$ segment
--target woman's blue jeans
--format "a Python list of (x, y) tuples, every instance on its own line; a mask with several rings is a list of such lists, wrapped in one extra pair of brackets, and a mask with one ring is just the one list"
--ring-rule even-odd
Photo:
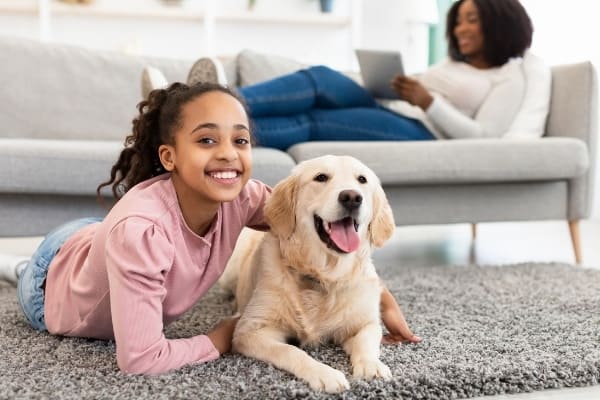
[(370, 140), (430, 140), (435, 138), (420, 121), (402, 116), (377, 104), (368, 91), (346, 76), (325, 66), (316, 66), (257, 84), (240, 88), (240, 93), (247, 103), (254, 126), (254, 131), (258, 144), (262, 146), (278, 148), (284, 150), (297, 143), (309, 141)]

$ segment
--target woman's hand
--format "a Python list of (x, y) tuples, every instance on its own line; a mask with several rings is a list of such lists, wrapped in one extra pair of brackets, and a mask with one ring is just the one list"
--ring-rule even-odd
[(400, 97), (401, 99), (406, 101), (413, 105), (417, 106), (426, 111), (433, 101), (433, 97), (420, 82), (412, 78), (402, 75), (396, 75), (391, 83), (392, 87)]
[(418, 343), (422, 340), (420, 337), (413, 334), (408, 325), (399, 306), (393, 296), (386, 287), (384, 288), (381, 295), (381, 315), (383, 322), (389, 333), (382, 338), (382, 343), (387, 344), (410, 343)]
[(233, 334), (236, 325), (239, 319), (239, 315), (238, 317), (228, 318), (222, 320), (216, 324), (213, 328), (207, 335), (212, 342), (215, 347), (221, 355), (230, 351), (231, 351)]

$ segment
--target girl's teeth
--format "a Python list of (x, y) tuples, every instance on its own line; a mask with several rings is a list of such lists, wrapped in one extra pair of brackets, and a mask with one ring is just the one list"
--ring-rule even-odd
[(211, 173), (211, 176), (217, 179), (232, 179), (236, 177), (237, 175), (237, 173), (233, 171), (229, 171), (225, 172), (217, 172)]

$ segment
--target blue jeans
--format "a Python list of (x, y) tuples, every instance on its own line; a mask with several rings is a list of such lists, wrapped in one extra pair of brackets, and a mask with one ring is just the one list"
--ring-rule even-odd
[(400, 115), (379, 105), (368, 91), (346, 76), (325, 66), (316, 66), (257, 84), (240, 88), (239, 92), (247, 103), (254, 126), (254, 132), (259, 145), (284, 150), (297, 143), (309, 141), (366, 140), (431, 140), (436, 138), (420, 121)]
[(43, 240), (27, 265), (19, 275), (17, 289), (18, 300), (22, 310), (27, 319), (33, 328), (37, 330), (43, 331), (47, 330), (44, 317), (44, 305), (45, 283), (50, 263), (65, 241), (73, 234), (85, 226), (101, 221), (101, 218), (93, 217), (88, 218), (84, 218), (68, 222), (56, 228), (47, 235)]

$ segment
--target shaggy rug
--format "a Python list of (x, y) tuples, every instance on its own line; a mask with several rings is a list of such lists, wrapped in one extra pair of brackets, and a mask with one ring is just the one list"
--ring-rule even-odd
[[(419, 345), (387, 345), (382, 347), (382, 361), (392, 369), (392, 381), (351, 381), (351, 390), (334, 396), (311, 391), (308, 386), (291, 375), (264, 363), (238, 355), (229, 354), (211, 363), (187, 367), (171, 373), (156, 377), (128, 376), (120, 373), (116, 365), (114, 342), (57, 337), (31, 330), (18, 310), (14, 288), (0, 282), (0, 368), (2, 379), (0, 398), (103, 399), (176, 399), (201, 398), (220, 399), (315, 399), (328, 398), (351, 399), (451, 399), (598, 384), (600, 377), (600, 271), (559, 264), (522, 264), (509, 266), (419, 267), (382, 267), (380, 273), (402, 306), (412, 329), (425, 340)], [(166, 328), (167, 337), (186, 337), (204, 332), (221, 317), (230, 313), (229, 304), (223, 292), (215, 287), (188, 315)], [(351, 376), (351, 368), (347, 357), (341, 348), (333, 345), (307, 351), (313, 356)]]

